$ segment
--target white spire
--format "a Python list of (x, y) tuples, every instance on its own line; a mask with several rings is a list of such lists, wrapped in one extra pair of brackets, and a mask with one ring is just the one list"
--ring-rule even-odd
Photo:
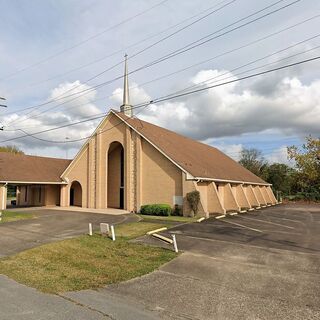
[(123, 98), (123, 103), (121, 107), (120, 106), (120, 111), (124, 113), (126, 116), (131, 117), (132, 117), (133, 113), (132, 110), (132, 106), (130, 105), (129, 98), (129, 88), (128, 73), (127, 58), (127, 54), (125, 54), (125, 60), (124, 79)]

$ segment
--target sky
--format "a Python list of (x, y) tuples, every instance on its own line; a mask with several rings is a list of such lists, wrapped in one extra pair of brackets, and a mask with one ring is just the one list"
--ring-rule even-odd
[[(240, 81), (241, 77), (290, 64), (320, 55), (320, 2), (316, 0), (166, 0), (105, 1), (85, 0), (0, 0), (1, 7), (0, 50), (0, 96), (5, 97), (7, 108), (0, 108), (0, 122), (4, 130), (0, 132), (0, 145), (16, 145), (28, 154), (53, 157), (72, 158), (101, 121), (101, 117), (112, 108), (118, 110), (122, 102), (124, 54), (128, 54), (131, 105), (135, 105), (175, 93), (202, 88), (201, 92), (134, 109), (135, 116), (219, 148), (237, 160), (242, 148), (258, 148), (269, 162), (287, 162), (286, 145), (301, 145), (306, 135), (320, 136), (320, 82), (319, 73), (320, 59), (310, 62)], [(60, 126), (64, 128), (39, 133)], [(216, 84), (221, 86), (207, 89)]]

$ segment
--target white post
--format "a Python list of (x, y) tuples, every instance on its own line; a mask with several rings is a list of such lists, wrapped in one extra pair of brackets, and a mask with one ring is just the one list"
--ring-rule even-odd
[(174, 250), (177, 254), (178, 253), (178, 249), (176, 240), (176, 236), (174, 235), (172, 235)]
[(89, 223), (89, 234), (91, 237), (93, 233), (92, 232), (92, 223)]
[(114, 227), (112, 224), (110, 228), (111, 228), (111, 230), (112, 240), (115, 241), (115, 234)]

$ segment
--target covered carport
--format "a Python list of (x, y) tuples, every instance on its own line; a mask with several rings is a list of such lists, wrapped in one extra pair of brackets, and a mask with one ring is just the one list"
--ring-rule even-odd
[(7, 205), (7, 194), (9, 186), (14, 186), (16, 189), (16, 206), (53, 206), (60, 205), (60, 193), (61, 185), (67, 184), (60, 178), (61, 173), (69, 164), (71, 160), (32, 156), (21, 154), (17, 154), (5, 152), (0, 152), (0, 210), (6, 209)]

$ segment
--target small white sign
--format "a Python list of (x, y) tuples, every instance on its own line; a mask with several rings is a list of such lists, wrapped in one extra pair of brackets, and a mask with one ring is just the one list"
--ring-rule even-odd
[(109, 224), (107, 223), (100, 223), (100, 230), (101, 234), (103, 234), (108, 235), (109, 233)]

